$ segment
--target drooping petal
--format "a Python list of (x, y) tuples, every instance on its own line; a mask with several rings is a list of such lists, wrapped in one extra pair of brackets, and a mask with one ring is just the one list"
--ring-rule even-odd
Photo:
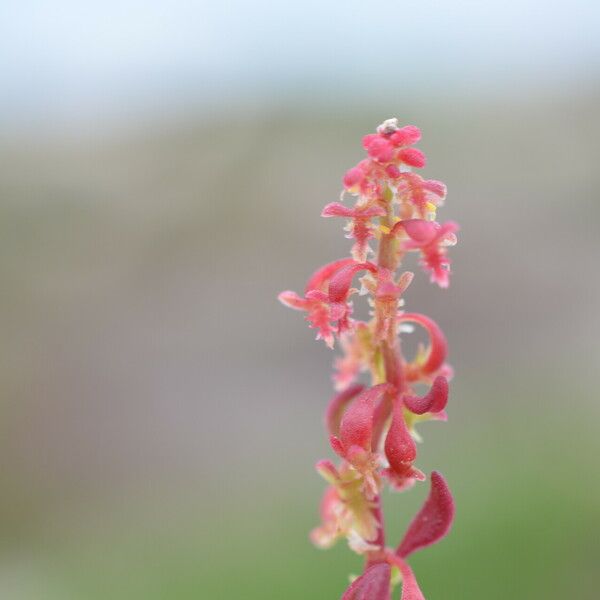
[(340, 441), (345, 452), (349, 451), (352, 446), (356, 446), (361, 448), (366, 451), (370, 451), (371, 447), (371, 439), (373, 423), (373, 414), (375, 402), (389, 389), (389, 385), (384, 383), (365, 390), (355, 399), (343, 415), (340, 426)]
[(385, 440), (385, 453), (392, 471), (399, 475), (405, 474), (411, 467), (412, 462), (416, 459), (416, 445), (408, 430), (404, 417), (402, 403), (396, 400), (393, 410), (392, 417), (392, 421)]
[(391, 569), (389, 563), (383, 562), (371, 566), (348, 587), (341, 600), (390, 600), (390, 577)]
[(358, 394), (364, 390), (364, 386), (362, 385), (356, 384), (333, 396), (328, 405), (325, 418), (327, 429), (331, 435), (339, 435), (339, 428), (343, 413), (347, 406)]
[(443, 376), (437, 376), (434, 380), (432, 385), (428, 393), (421, 397), (415, 396), (406, 396), (404, 399), (405, 406), (413, 413), (420, 415), (430, 412), (435, 413), (439, 413), (446, 407), (448, 398), (448, 384), (447, 379)]
[(430, 274), (430, 279), (432, 283), (437, 283), (440, 287), (445, 288), (449, 286), (450, 264), (451, 262), (447, 255), (447, 247), (456, 244), (457, 240), (455, 233), (458, 231), (458, 225), (454, 222), (450, 221), (440, 225), (436, 223), (436, 232), (434, 238), (423, 244), (415, 242), (405, 244), (405, 248), (410, 249), (416, 247), (420, 248), (422, 254), (420, 263), (424, 270)]
[(448, 486), (442, 475), (434, 470), (431, 475), (431, 487), (429, 495), (418, 514), (414, 518), (396, 552), (401, 558), (405, 558), (417, 550), (432, 545), (446, 535), (450, 528), (455, 514), (454, 502)]

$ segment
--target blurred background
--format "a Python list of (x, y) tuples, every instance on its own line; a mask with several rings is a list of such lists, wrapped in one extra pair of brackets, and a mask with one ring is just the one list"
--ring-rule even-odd
[[(429, 162), (424, 175), (447, 182), (450, 194), (440, 217), (461, 222), (451, 289), (441, 292), (420, 275), (406, 295), (407, 307), (433, 316), (447, 332), (455, 371), (448, 424), (425, 424), (418, 466), (444, 472), (456, 496), (458, 511), (452, 536), (411, 560), (427, 599), (594, 599), (599, 597), (600, 482), (598, 477), (599, 259), (600, 10), (593, 0), (504, 2), (500, 0), (244, 2), (9, 0), (0, 4), (0, 321), (0, 597), (8, 600), (337, 599), (361, 563), (342, 543), (328, 553), (315, 550), (308, 541), (323, 486), (312, 465), (330, 454), (322, 425), (322, 411), (330, 395), (330, 353), (298, 315), (279, 306), (275, 297), (282, 288), (300, 290), (314, 267), (348, 253), (340, 222), (318, 218), (323, 205), (338, 198), (343, 172), (363, 157), (360, 138), (388, 116), (422, 127)], [(424, 485), (407, 494), (385, 497), (387, 521), (397, 539), (427, 493)]]

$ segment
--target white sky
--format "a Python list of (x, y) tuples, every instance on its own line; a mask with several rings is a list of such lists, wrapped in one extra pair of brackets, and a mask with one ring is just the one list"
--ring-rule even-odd
[(371, 0), (307, 0), (300, 2), (281, 0), (225, 0), (215, 1), (155, 0), (45, 0), (4, 0), (0, 2), (0, 116), (32, 115), (46, 111), (103, 112), (122, 105), (144, 108), (156, 102), (163, 107), (192, 95), (195, 101), (219, 102), (226, 97), (228, 101), (295, 88), (320, 96), (335, 88), (364, 94), (391, 81), (409, 88), (424, 86), (445, 89), (459, 88), (463, 80), (477, 78), (483, 86), (496, 82), (570, 78), (600, 82), (600, 1), (596, 0)]

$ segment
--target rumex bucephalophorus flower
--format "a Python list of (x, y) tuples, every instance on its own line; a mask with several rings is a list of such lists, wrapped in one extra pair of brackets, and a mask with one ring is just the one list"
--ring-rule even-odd
[[(339, 466), (328, 460), (318, 461), (317, 470), (328, 483), (321, 505), (321, 524), (311, 532), (311, 540), (320, 547), (327, 548), (344, 536), (353, 550), (365, 557), (364, 572), (349, 585), (341, 600), (390, 600), (394, 585), (402, 580), (402, 600), (420, 600), (424, 598), (413, 572), (406, 560), (413, 552), (437, 542), (449, 531), (454, 515), (454, 502), (445, 479), (435, 470), (430, 476), (430, 494), (396, 549), (387, 546), (383, 523), (381, 494), (385, 484), (400, 492), (427, 478), (417, 466), (417, 423), (429, 420), (445, 420), (452, 369), (446, 362), (447, 342), (439, 326), (427, 316), (404, 311), (404, 295), (415, 274), (401, 268), (405, 256), (417, 252), (420, 265), (433, 282), (444, 288), (449, 285), (450, 263), (446, 250), (457, 242), (457, 224), (451, 221), (441, 224), (436, 221), (436, 211), (444, 202), (447, 187), (437, 180), (426, 180), (411, 170), (425, 166), (425, 155), (413, 146), (422, 138), (419, 128), (412, 126), (399, 127), (396, 119), (389, 119), (362, 140), (368, 156), (347, 172), (343, 179), (342, 202), (329, 203), (321, 216), (347, 218), (346, 236), (355, 240), (349, 256), (324, 265), (309, 278), (303, 296), (287, 290), (278, 296), (283, 304), (307, 313), (306, 320), (331, 349), (337, 341), (343, 353), (335, 359), (333, 381), (337, 392), (330, 401), (324, 414), (331, 447), (340, 460)], [(402, 351), (399, 335), (414, 325), (424, 328), (429, 338), (428, 346), (420, 346), (413, 360), (407, 360)], [(354, 319), (352, 297), (356, 294), (367, 295), (370, 308), (369, 320)], [(428, 391), (421, 396), (416, 393), (416, 385), (428, 385)], [(342, 203), (348, 196), (354, 200), (352, 207)], [(367, 374), (370, 382), (358, 381)]]

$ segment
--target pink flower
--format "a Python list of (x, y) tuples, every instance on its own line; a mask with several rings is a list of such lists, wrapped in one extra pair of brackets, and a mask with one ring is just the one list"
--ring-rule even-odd
[(321, 548), (329, 548), (341, 537), (346, 537), (352, 548), (359, 554), (367, 553), (374, 549), (373, 542), (378, 538), (380, 531), (379, 524), (374, 511), (375, 505), (373, 498), (365, 494), (364, 479), (363, 475), (355, 470), (350, 464), (344, 462), (338, 470), (330, 461), (325, 460), (317, 462), (316, 469), (329, 484), (325, 492), (320, 506), (321, 524), (311, 531), (311, 541)]
[(386, 210), (379, 205), (373, 204), (349, 208), (338, 202), (327, 204), (320, 215), (326, 217), (345, 217), (351, 219), (347, 237), (354, 238), (356, 242), (352, 250), (352, 256), (358, 262), (363, 262), (366, 260), (369, 239), (373, 238), (373, 226), (370, 221), (373, 217), (386, 215)]
[[(419, 175), (414, 173), (406, 172), (399, 175), (399, 179), (396, 184), (398, 196), (410, 204), (417, 212), (418, 217), (425, 218), (437, 208), (442, 205), (447, 193), (446, 186), (441, 182), (434, 180), (425, 180)], [(413, 215), (408, 215), (408, 218)]]
[(420, 140), (421, 134), (419, 129), (413, 126), (405, 126), (394, 131), (390, 130), (368, 135), (363, 138), (363, 145), (370, 157), (380, 163), (390, 163), (392, 162), (403, 163), (410, 166), (421, 167), (425, 166), (425, 156), (420, 150), (409, 147)]
[(458, 225), (451, 221), (442, 225), (436, 222), (419, 219), (409, 219), (398, 222), (392, 230), (395, 235), (404, 229), (409, 238), (404, 244), (405, 250), (420, 250), (422, 258), (420, 262), (425, 271), (429, 272), (431, 282), (436, 283), (443, 288), (449, 287), (450, 260), (447, 256), (446, 247), (456, 244), (456, 237), (455, 233), (458, 229)]
[(335, 371), (332, 378), (334, 382), (335, 389), (340, 391), (345, 389), (354, 382), (361, 372), (367, 370), (373, 361), (372, 342), (372, 335), (370, 329), (366, 323), (358, 321), (354, 323), (353, 328), (341, 335), (339, 339), (343, 354), (334, 359)]
[(339, 428), (339, 437), (335, 435), (330, 435), (330, 442), (333, 449), (338, 455), (347, 461), (360, 473), (365, 477), (365, 489), (369, 497), (375, 497), (378, 492), (377, 482), (373, 475), (378, 465), (376, 456), (372, 450), (373, 417), (376, 404), (391, 387), (388, 383), (384, 383), (362, 391), (354, 401), (348, 407), (343, 415)]
[[(357, 198), (353, 208), (336, 201), (324, 207), (322, 216), (347, 218), (346, 235), (354, 240), (351, 257), (325, 264), (309, 278), (303, 296), (287, 290), (278, 296), (285, 305), (307, 312), (306, 319), (331, 348), (337, 338), (342, 354), (335, 359), (334, 385), (337, 391), (326, 406), (325, 421), (332, 450), (341, 458), (337, 466), (327, 459), (317, 462), (317, 470), (328, 483), (320, 507), (321, 524), (310, 533), (314, 544), (326, 548), (345, 536), (351, 549), (365, 557), (365, 570), (346, 590), (341, 600), (389, 600), (399, 572), (402, 579), (402, 600), (425, 600), (407, 558), (410, 554), (441, 539), (450, 529), (455, 507), (445, 480), (438, 472), (432, 472), (430, 494), (395, 551), (386, 546), (381, 495), (385, 485), (403, 491), (426, 477), (416, 466), (417, 452), (415, 424), (429, 419), (445, 420), (452, 369), (447, 363), (447, 342), (439, 326), (426, 315), (403, 311), (405, 293), (415, 274), (400, 267), (405, 256), (414, 250), (420, 254), (420, 263), (433, 282), (444, 288), (449, 284), (448, 246), (456, 243), (457, 224), (450, 222), (439, 225), (434, 214), (444, 201), (447, 187), (441, 182), (422, 178), (410, 170), (425, 166), (425, 155), (414, 146), (421, 138), (420, 130), (413, 126), (399, 127), (396, 119), (388, 119), (362, 140), (368, 156), (346, 172), (343, 181), (345, 190)], [(404, 356), (399, 338), (413, 322), (426, 330), (430, 343), (418, 347), (415, 357), (409, 360)], [(363, 311), (353, 313), (354, 279), (360, 275), (360, 294), (368, 299)], [(367, 260), (370, 242), (377, 248), (372, 262)], [(420, 397), (415, 390), (426, 384), (430, 389)], [(371, 384), (360, 383), (359, 378), (369, 376)]]
[[(350, 327), (349, 319), (353, 308), (347, 301), (349, 296), (354, 290), (350, 289), (353, 276), (361, 270), (377, 271), (376, 266), (371, 263), (356, 263), (351, 259), (344, 259), (327, 264), (312, 275), (307, 284), (304, 298), (292, 291), (284, 291), (279, 294), (278, 299), (285, 305), (293, 309), (306, 311), (311, 328), (317, 329), (317, 339), (323, 339), (329, 347), (333, 347), (335, 336), (341, 334)], [(323, 288), (328, 288), (326, 293)]]

